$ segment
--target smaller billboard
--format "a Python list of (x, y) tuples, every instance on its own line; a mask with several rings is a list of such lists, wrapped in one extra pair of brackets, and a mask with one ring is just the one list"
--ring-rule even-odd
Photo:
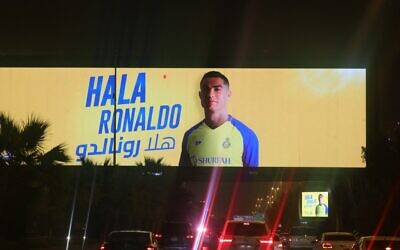
[(301, 205), (301, 216), (304, 217), (328, 217), (329, 215), (329, 193), (326, 191), (321, 191), (319, 192), (302, 192)]

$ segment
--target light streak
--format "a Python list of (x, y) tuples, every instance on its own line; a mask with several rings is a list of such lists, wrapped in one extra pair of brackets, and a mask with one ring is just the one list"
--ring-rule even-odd
[[(200, 225), (197, 226), (200, 228), (207, 228), (207, 225), (210, 217), (214, 202), (222, 170), (222, 168), (218, 167), (214, 167), (212, 171), (207, 193), (201, 218)], [(195, 243), (194, 241), (193, 248), (191, 249), (195, 250), (199, 249), (202, 245), (203, 238), (205, 230), (198, 230), (196, 234)]]
[(68, 233), (66, 246), (66, 250), (70, 249), (69, 248), (69, 245), (71, 237), (71, 233), (73, 220), (75, 208), (77, 193), (78, 188), (79, 184), (80, 174), (80, 170), (78, 170), (78, 174), (76, 180), (74, 193), (73, 202), (71, 210), (71, 213), (69, 227)]

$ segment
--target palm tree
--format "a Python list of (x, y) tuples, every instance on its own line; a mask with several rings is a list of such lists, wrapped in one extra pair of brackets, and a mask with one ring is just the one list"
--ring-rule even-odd
[(33, 115), (28, 117), (27, 121), (21, 124), (16, 123), (11, 117), (1, 112), (0, 113), (0, 166), (51, 166), (62, 165), (70, 160), (66, 153), (66, 148), (65, 144), (59, 144), (46, 152), (44, 149), (44, 142), (46, 138), (49, 125), (49, 123), (40, 119)]
[(166, 167), (169, 165), (162, 163), (163, 159), (162, 157), (158, 159), (156, 159), (149, 157), (145, 157), (144, 159), (144, 163), (140, 162), (137, 162), (136, 166), (143, 167)]

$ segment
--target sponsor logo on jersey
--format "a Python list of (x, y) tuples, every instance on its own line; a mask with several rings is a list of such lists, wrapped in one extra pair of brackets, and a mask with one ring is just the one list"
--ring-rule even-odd
[(195, 165), (230, 165), (231, 163), (231, 158), (229, 157), (201, 157), (197, 158), (197, 164)]
[(231, 145), (231, 144), (228, 137), (227, 137), (223, 143), (222, 146), (226, 149), (230, 147)]

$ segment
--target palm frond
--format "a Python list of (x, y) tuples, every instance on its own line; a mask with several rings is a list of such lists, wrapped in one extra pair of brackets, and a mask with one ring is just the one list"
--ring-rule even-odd
[(66, 154), (66, 148), (65, 144), (59, 144), (44, 154), (39, 157), (38, 162), (44, 166), (58, 165), (62, 165), (62, 163), (66, 163), (70, 161), (70, 157)]
[(40, 150), (43, 150), (43, 143), (45, 139), (47, 134), (47, 130), (49, 126), (49, 123), (45, 121), (41, 120), (33, 115), (31, 115), (23, 126), (23, 129), (21, 133), (22, 140), (23, 140), (25, 144), (24, 147), (26, 150), (40, 152)]
[(111, 159), (107, 158), (104, 160), (103, 164), (99, 164), (90, 159), (86, 158), (82, 158), (81, 161), (81, 165), (84, 167), (92, 167), (99, 166), (101, 165), (105, 167), (112, 166), (111, 161)]
[(21, 126), (14, 121), (10, 116), (0, 112), (0, 148), (1, 156), (0, 154), (1, 165), (12, 166), (33, 166), (44, 165), (53, 166), (68, 162), (70, 159), (66, 153), (66, 147), (64, 144), (60, 144), (53, 148), (48, 152), (44, 152), (43, 145), (47, 135), (47, 130), (49, 126), (49, 123), (36, 117), (35, 115), (31, 115), (25, 123)]
[(158, 167), (169, 166), (163, 163), (162, 164), (163, 159), (162, 157), (157, 159), (156, 159), (149, 157), (145, 157), (144, 162), (145, 163), (139, 162), (138, 163), (137, 161), (136, 166), (139, 166), (144, 167), (142, 166), (149, 167)]
[(16, 124), (10, 116), (0, 112), (0, 151), (6, 150), (6, 151), (10, 152), (14, 152), (20, 148), (21, 144), (20, 135), (21, 131), (20, 127)]
[(97, 165), (90, 159), (86, 158), (81, 158), (81, 166), (86, 167), (93, 167)]

